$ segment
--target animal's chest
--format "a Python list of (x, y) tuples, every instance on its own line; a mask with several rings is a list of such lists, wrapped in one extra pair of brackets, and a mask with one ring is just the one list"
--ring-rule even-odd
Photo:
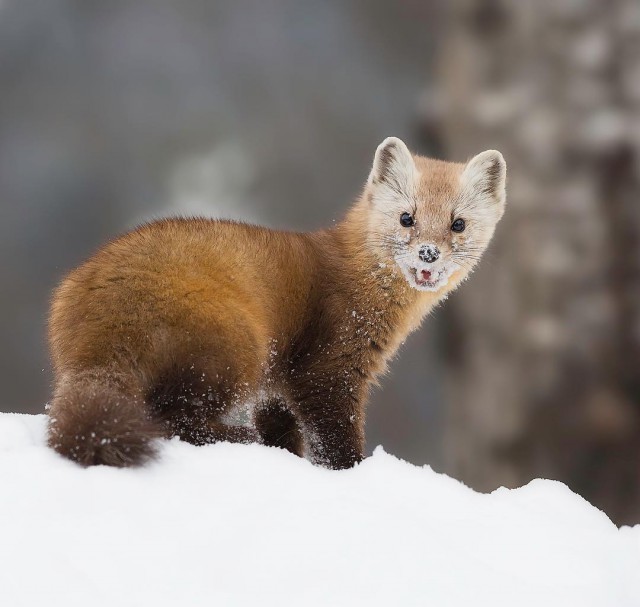
[(342, 368), (351, 372), (364, 379), (373, 379), (386, 367), (386, 362), (390, 355), (391, 331), (389, 318), (385, 311), (371, 310), (364, 314), (352, 309), (343, 322), (337, 326), (333, 341), (332, 351), (338, 355), (334, 357), (339, 360)]

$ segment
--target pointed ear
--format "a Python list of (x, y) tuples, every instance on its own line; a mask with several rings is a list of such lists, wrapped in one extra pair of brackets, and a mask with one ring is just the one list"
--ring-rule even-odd
[(474, 195), (496, 202), (502, 207), (504, 207), (506, 196), (506, 163), (501, 153), (496, 150), (487, 150), (475, 156), (468, 162), (463, 171), (462, 180), (465, 188), (472, 191)]
[(377, 186), (383, 184), (387, 185), (393, 189), (402, 192), (407, 190), (414, 180), (416, 167), (412, 156), (404, 142), (397, 137), (388, 137), (377, 148), (368, 181), (370, 185)]

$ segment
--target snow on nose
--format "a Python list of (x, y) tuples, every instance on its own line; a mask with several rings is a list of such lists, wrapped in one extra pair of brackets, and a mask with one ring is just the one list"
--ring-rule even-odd
[(423, 262), (428, 263), (432, 263), (436, 261), (439, 257), (440, 253), (439, 249), (433, 244), (428, 244), (422, 246), (419, 251), (419, 257)]

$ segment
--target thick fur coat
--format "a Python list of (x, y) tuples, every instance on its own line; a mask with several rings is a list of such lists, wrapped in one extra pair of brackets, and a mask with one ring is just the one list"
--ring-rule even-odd
[[(365, 439), (365, 408), (368, 391), (406, 336), (417, 327), (430, 309), (467, 276), (488, 244), (505, 206), (505, 162), (498, 151), (483, 152), (464, 165), (413, 156), (400, 139), (388, 138), (379, 147), (363, 194), (335, 228), (312, 233), (281, 232), (235, 222), (204, 219), (166, 219), (147, 224), (112, 241), (66, 277), (54, 294), (49, 325), (50, 344), (55, 373), (55, 390), (50, 406), (49, 443), (56, 451), (82, 464), (136, 465), (154, 455), (157, 437), (176, 435), (197, 445), (223, 440), (243, 442), (257, 441), (282, 447), (331, 468), (347, 468), (362, 459)], [(252, 427), (227, 425), (225, 415), (248, 402), (256, 403)]]

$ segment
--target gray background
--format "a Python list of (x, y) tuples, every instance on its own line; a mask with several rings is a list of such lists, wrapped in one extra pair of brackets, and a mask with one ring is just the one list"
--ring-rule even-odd
[[(278, 228), (315, 229), (338, 219), (364, 183), (377, 143), (392, 133), (428, 153), (417, 135), (419, 102), (431, 78), (433, 53), (438, 37), (438, 3), (330, 0), (319, 2), (292, 0), (241, 1), (231, 0), (135, 1), (6, 0), (0, 4), (0, 278), (2, 289), (0, 324), (0, 407), (2, 411), (41, 412), (48, 397), (51, 375), (46, 351), (45, 326), (49, 293), (62, 276), (108, 238), (148, 218), (174, 213), (193, 213), (250, 220)], [(368, 436), (371, 447), (383, 442), (387, 450), (417, 463), (440, 464), (441, 382), (434, 346), (438, 312), (421, 332), (411, 337), (369, 409)]]

